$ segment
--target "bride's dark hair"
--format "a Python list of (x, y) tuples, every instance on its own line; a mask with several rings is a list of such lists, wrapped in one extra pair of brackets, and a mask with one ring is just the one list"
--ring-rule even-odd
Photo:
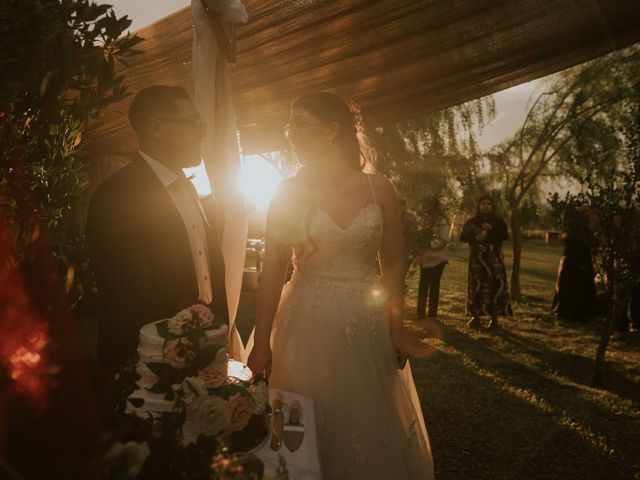
[(303, 95), (292, 101), (291, 108), (297, 107), (307, 111), (324, 122), (337, 122), (339, 129), (337, 135), (333, 141), (333, 146), (338, 149), (349, 166), (360, 171), (372, 169), (375, 162), (375, 150), (370, 146), (364, 129), (360, 107), (353, 100), (346, 100), (335, 94), (328, 92), (317, 92)]

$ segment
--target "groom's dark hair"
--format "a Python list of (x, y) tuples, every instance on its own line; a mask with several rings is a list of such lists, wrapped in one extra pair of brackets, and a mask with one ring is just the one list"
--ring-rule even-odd
[(140, 136), (143, 132), (143, 126), (151, 119), (158, 116), (171, 115), (175, 110), (174, 101), (180, 99), (190, 99), (189, 94), (185, 89), (179, 86), (156, 85), (152, 85), (141, 90), (137, 93), (129, 109), (128, 117), (131, 125), (135, 131)]

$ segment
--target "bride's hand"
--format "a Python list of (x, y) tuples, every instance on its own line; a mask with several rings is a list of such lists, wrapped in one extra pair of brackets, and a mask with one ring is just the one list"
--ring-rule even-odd
[(272, 353), (269, 345), (261, 346), (255, 345), (248, 358), (247, 365), (254, 374), (264, 372), (266, 378), (270, 377), (271, 369), (271, 365)]
[(406, 330), (403, 326), (398, 329), (392, 329), (391, 334), (391, 339), (395, 350), (398, 363), (400, 369), (403, 369), (409, 357), (422, 357), (427, 356), (433, 352), (433, 347), (422, 344), (419, 339)]
[(411, 352), (410, 346), (406, 337), (404, 329), (392, 332), (391, 337), (392, 342), (395, 350), (398, 363), (400, 369), (404, 368)]

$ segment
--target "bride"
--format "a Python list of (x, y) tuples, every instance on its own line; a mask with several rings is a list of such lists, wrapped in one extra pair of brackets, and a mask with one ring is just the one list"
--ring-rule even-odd
[[(265, 260), (258, 299), (254, 346), (247, 363), (254, 372), (266, 371), (269, 375), (270, 386), (299, 393), (314, 400), (323, 477), (327, 479), (432, 479), (434, 475), (429, 441), (407, 358), (410, 350), (403, 330), (403, 244), (399, 205), (393, 187), (384, 176), (364, 174), (368, 151), (358, 106), (330, 93), (317, 93), (300, 97), (292, 103), (290, 122), (285, 131), (303, 167), (295, 177), (284, 181), (271, 203), (267, 220)], [(284, 285), (292, 253), (295, 268), (290, 281)], [(380, 262), (381, 282), (376, 273), (376, 255)]]

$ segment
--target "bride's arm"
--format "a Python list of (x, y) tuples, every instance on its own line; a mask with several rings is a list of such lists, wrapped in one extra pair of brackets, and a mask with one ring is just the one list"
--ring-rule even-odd
[(257, 301), (257, 309), (254, 339), (254, 346), (248, 359), (248, 366), (255, 373), (268, 370), (271, 356), (270, 341), (273, 320), (277, 310), (283, 286), (286, 279), (287, 270), (291, 255), (291, 246), (284, 241), (282, 230), (282, 216), (286, 211), (285, 196), (281, 190), (274, 197), (268, 211), (265, 235), (265, 254)]
[(392, 185), (385, 177), (377, 176), (375, 182), (377, 199), (383, 211), (383, 235), (379, 253), (379, 258), (382, 281), (388, 300), (388, 313), (390, 320), (392, 340), (399, 356), (399, 361), (402, 366), (408, 354), (408, 350), (404, 337), (403, 317), (404, 303), (404, 264), (401, 213), (397, 196)]

